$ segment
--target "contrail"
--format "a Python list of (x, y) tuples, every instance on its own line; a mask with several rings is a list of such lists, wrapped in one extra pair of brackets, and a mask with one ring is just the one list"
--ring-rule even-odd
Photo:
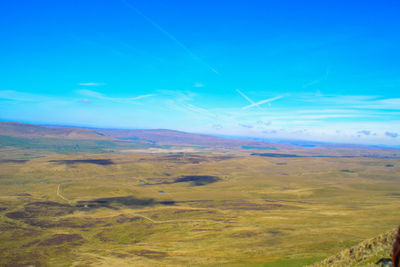
[(256, 103), (253, 101), (238, 89), (236, 89), (237, 92), (248, 101), (252, 104)]
[(246, 106), (242, 108), (244, 110), (252, 107), (261, 105), (262, 104), (274, 101), (284, 97), (285, 96), (278, 96), (276, 97), (267, 99), (260, 101), (256, 103), (254, 103), (250, 105)]
[(318, 78), (320, 79), (315, 80), (303, 85), (302, 88), (307, 88), (307, 87), (315, 85), (321, 83), (319, 82), (323, 82), (327, 80), (329, 75), (330, 75), (331, 71), (330, 72), (331, 68), (329, 64), (323, 76), (324, 77)]
[[(252, 104), (255, 104), (255, 102), (253, 101), (238, 89), (235, 90), (244, 98)], [(261, 110), (263, 109), (257, 105), (257, 107)]]
[(147, 21), (153, 26), (166, 36), (173, 41), (195, 59), (200, 62), (207, 67), (216, 74), (220, 73), (194, 53), (187, 47), (171, 34), (163, 28), (158, 24), (148, 17), (135, 7), (133, 5), (129, 3), (125, 0), (121, 0), (121, 2), (125, 4), (125, 5), (136, 13)]
[(145, 95), (141, 95), (136, 97), (130, 98), (125, 99), (127, 100), (136, 100), (148, 97), (154, 96), (156, 94), (147, 94)]
[(150, 94), (140, 95), (135, 97), (125, 98), (121, 98), (109, 97), (101, 93), (92, 90), (82, 89), (84, 90), (79, 90), (76, 92), (82, 95), (93, 97), (99, 99), (113, 101), (131, 101), (138, 100), (144, 98), (155, 96), (157, 94)]

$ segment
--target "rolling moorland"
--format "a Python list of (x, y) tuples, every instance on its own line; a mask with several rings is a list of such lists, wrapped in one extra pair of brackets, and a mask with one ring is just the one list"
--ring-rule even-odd
[[(399, 224), (400, 212), (400, 150), (366, 146), (321, 144), (306, 147), (249, 140), (238, 140), (166, 130), (126, 130), (50, 127), (8, 122), (0, 122), (0, 265), (5, 266), (258, 266), (301, 266), (344, 261), (338, 255), (345, 255), (349, 248), (392, 230)], [(382, 257), (389, 257), (389, 246), (385, 245), (372, 254), (346, 263), (356, 266), (372, 264)]]

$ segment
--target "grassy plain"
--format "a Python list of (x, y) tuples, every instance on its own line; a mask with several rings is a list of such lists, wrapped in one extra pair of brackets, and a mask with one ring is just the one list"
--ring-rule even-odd
[(400, 159), (311, 157), (287, 158), (252, 156), (247, 152), (173, 154), (163, 153), (141, 153), (62, 155), (50, 154), (39, 158), (23, 159), (24, 151), (12, 150), (13, 160), (7, 159), (7, 150), (3, 149), (0, 166), (0, 265), (7, 266), (212, 266), (301, 266), (313, 263), (364, 240), (391, 229), (399, 224), (400, 212)]

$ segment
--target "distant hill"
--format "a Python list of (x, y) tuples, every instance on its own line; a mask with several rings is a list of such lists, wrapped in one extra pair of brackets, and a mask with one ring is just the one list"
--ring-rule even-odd
[(113, 138), (134, 140), (151, 141), (160, 144), (169, 144), (192, 145), (209, 146), (232, 147), (252, 146), (257, 147), (268, 147), (272, 148), (285, 147), (285, 145), (272, 144), (260, 141), (246, 140), (238, 140), (201, 134), (197, 134), (165, 129), (146, 130), (136, 129), (131, 130), (115, 129), (96, 129), (96, 132), (100, 133)]
[(134, 143), (144, 143), (156, 145), (188, 145), (197, 146), (218, 147), (231, 148), (254, 147), (263, 149), (275, 149), (288, 147), (288, 145), (276, 144), (272, 144), (261, 141), (253, 140), (238, 140), (201, 134), (196, 134), (171, 130), (161, 129), (152, 130), (140, 129), (124, 130), (126, 129), (109, 129), (87, 128), (73, 127), (57, 125), (58, 126), (49, 126), (51, 125), (42, 126), (24, 123), (8, 122), (0, 122), (0, 136), (5, 136), (34, 139), (35, 138), (49, 138), (79, 140), (89, 140), (96, 141), (100, 140), (109, 141), (122, 141)]
[(0, 135), (16, 137), (33, 138), (60, 138), (65, 139), (88, 140), (113, 140), (113, 138), (104, 135), (100, 133), (93, 130), (88, 129), (72, 128), (51, 128), (35, 125), (23, 123), (12, 122), (8, 122), (0, 121)]
[[(0, 122), (0, 137), (3, 138), (0, 145), (7, 146), (30, 148), (38, 142), (40, 143), (42, 147), (51, 144), (53, 148), (58, 143), (62, 143), (70, 150), (72, 146), (80, 146), (81, 149), (88, 146), (88, 141), (92, 142), (89, 146), (92, 148), (103, 146), (103, 149), (125, 149), (132, 148), (137, 149), (158, 148), (167, 149), (172, 146), (195, 146), (200, 149), (206, 149), (210, 148), (217, 149), (230, 149), (253, 152), (253, 155), (274, 157), (279, 156), (298, 156), (302, 157), (306, 156), (327, 157), (366, 157), (389, 158), (400, 158), (400, 150), (387, 148), (368, 146), (341, 144), (330, 144), (303, 142), (296, 141), (296, 143), (285, 142), (286, 143), (263, 140), (246, 139), (244, 138), (238, 139), (202, 134), (191, 133), (164, 129), (108, 129), (90, 128), (56, 125), (35, 125), (23, 123), (11, 122)], [(22, 138), (27, 140), (15, 140), (11, 138)], [(267, 153), (275, 151), (279, 153)], [(47, 140), (37, 140), (43, 138)], [(258, 151), (263, 151), (262, 155)]]

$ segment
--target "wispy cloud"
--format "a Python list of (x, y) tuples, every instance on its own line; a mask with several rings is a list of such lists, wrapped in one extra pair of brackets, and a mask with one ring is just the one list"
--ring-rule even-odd
[(158, 90), (157, 93), (159, 94), (161, 103), (164, 103), (168, 109), (172, 109), (178, 111), (183, 114), (192, 114), (188, 116), (196, 115), (196, 118), (202, 119), (206, 119), (208, 121), (212, 121), (219, 116), (207, 109), (193, 104), (195, 97), (199, 95), (190, 91), (182, 91), (162, 90)]
[(67, 105), (77, 101), (69, 98), (56, 96), (57, 95), (51, 95), (37, 94), (17, 91), (11, 90), (2, 90), (0, 93), (0, 99), (7, 100), (22, 104), (26, 107), (30, 105), (37, 105), (37, 104), (45, 106), (54, 106)]
[(400, 135), (399, 134), (394, 132), (385, 132), (385, 135), (389, 137), (396, 138)]
[(207, 116), (216, 117), (216, 115), (208, 110), (194, 105), (192, 104), (184, 104), (183, 106), (188, 110), (205, 115)]
[(303, 89), (317, 84), (320, 83), (320, 80), (316, 80), (309, 82), (303, 85), (302, 87)]
[(263, 100), (256, 103), (252, 103), (251, 105), (246, 106), (241, 109), (245, 110), (248, 109), (252, 107), (261, 105), (265, 103), (268, 103), (282, 98), (285, 96), (281, 95), (283, 96), (279, 96)]
[(122, 3), (127, 7), (132, 10), (148, 22), (155, 28), (174, 42), (196, 60), (201, 63), (209, 69), (216, 74), (219, 74), (219, 72), (209, 64), (193, 52), (173, 35), (166, 30), (158, 24), (143, 13), (133, 5), (127, 1), (125, 0), (121, 0)]
[(78, 94), (95, 98), (103, 100), (113, 101), (120, 102), (133, 101), (138, 100), (144, 98), (150, 97), (156, 95), (154, 94), (150, 94), (140, 95), (135, 97), (121, 98), (114, 97), (110, 97), (98, 92), (90, 90), (84, 89), (76, 91)]
[(362, 134), (367, 136), (371, 134), (371, 131), (367, 130), (362, 130), (357, 132), (358, 134)]
[(159, 95), (164, 96), (165, 96), (174, 100), (174, 101), (181, 102), (190, 101), (194, 99), (197, 95), (197, 94), (191, 91), (187, 91), (171, 90), (158, 90), (156, 91)]
[(373, 109), (380, 110), (400, 110), (400, 98), (383, 98), (378, 95), (329, 95), (317, 94), (319, 95), (311, 94), (298, 94), (297, 98), (299, 102), (304, 102), (305, 104), (312, 103), (320, 105), (325, 105), (331, 108), (345, 108), (360, 109), (369, 110)]
[(85, 103), (88, 104), (92, 102), (88, 99), (81, 99), (80, 101), (81, 103)]
[(321, 77), (310, 82), (303, 84), (302, 87), (303, 89), (309, 87), (316, 85), (322, 82), (325, 82), (328, 78), (329, 74), (330, 76), (331, 70), (330, 66), (329, 65), (326, 69), (325, 74)]
[(89, 82), (85, 83), (79, 83), (80, 86), (101, 86), (106, 84), (104, 83), (98, 83), (92, 82)]
[[(256, 103), (252, 100), (246, 95), (238, 89), (235, 90), (245, 99), (252, 104), (254, 104)], [(261, 110), (262, 110), (260, 106), (258, 104), (257, 107), (258, 108)]]
[[(142, 125), (140, 118), (150, 118), (148, 123), (140, 127), (160, 127), (192, 131), (242, 136), (264, 137), (269, 136), (283, 138), (301, 138), (309, 140), (352, 142), (378, 144), (398, 144), (400, 133), (400, 109), (371, 109), (371, 105), (382, 107), (391, 107), (397, 105), (400, 99), (396, 98), (389, 98), (383, 99), (376, 96), (326, 96), (298, 95), (285, 99), (284, 105), (274, 106), (267, 110), (245, 109), (237, 108), (237, 103), (233, 103), (230, 107), (219, 107), (218, 102), (205, 102), (207, 95), (189, 91), (169, 90), (156, 90), (154, 94), (145, 94), (129, 97), (112, 96), (110, 91), (108, 93), (85, 89), (81, 90), (76, 91), (77, 95), (70, 97), (55, 95), (44, 95), (21, 92), (10, 90), (0, 90), (0, 99), (3, 99), (0, 109), (3, 113), (4, 106), (24, 108), (33, 110), (37, 109), (41, 117), (47, 117), (43, 114), (50, 113), (54, 116), (63, 116), (68, 119), (69, 114), (89, 114), (93, 120), (98, 119), (99, 113), (119, 114), (120, 124)], [(266, 103), (268, 99), (257, 102), (248, 99), (237, 91), (243, 99), (254, 106)], [(142, 102), (150, 105), (141, 105), (141, 99), (154, 97)], [(131, 117), (132, 114), (139, 114), (135, 122)], [(64, 103), (64, 108), (60, 109), (60, 103)], [(139, 105), (131, 105), (135, 100)], [(120, 114), (128, 114), (122, 118)], [(15, 114), (21, 112), (16, 109)], [(29, 115), (19, 115), (29, 117)]]
[(265, 121), (259, 120), (257, 122), (258, 125), (267, 126), (271, 125), (271, 121), (263, 122)]
[(212, 128), (216, 130), (220, 130), (224, 128), (223, 127), (221, 124), (214, 124), (213, 123)]
[(277, 130), (266, 130), (261, 133), (267, 134), (270, 135), (268, 134), (273, 134), (273, 135), (277, 133)]
[(239, 124), (240, 127), (241, 125), (241, 127), (250, 129), (254, 127), (253, 126), (248, 124)]
[[(295, 116), (295, 117), (303, 119), (321, 119), (338, 118), (347, 118), (366, 117), (366, 116), (367, 115), (359, 114), (312, 114), (308, 115), (303, 115)], [(367, 117), (371, 117), (371, 115), (368, 115)]]
[(144, 98), (155, 96), (155, 94), (144, 94), (146, 95), (141, 95), (131, 98), (126, 98), (126, 100), (130, 101), (134, 100), (138, 100)]
[(2, 90), (4, 91), (0, 91), (0, 99), (4, 99), (17, 101), (30, 102), (36, 102), (47, 101), (51, 100), (51, 98), (41, 95), (28, 93), (11, 90)]
[(361, 103), (360, 107), (374, 109), (385, 109), (400, 110), (400, 98), (389, 98), (387, 99), (381, 99), (372, 101), (364, 102), (366, 103)]
[(198, 82), (194, 84), (194, 87), (200, 88), (201, 87), (205, 87), (205, 84), (201, 83), (198, 83)]

